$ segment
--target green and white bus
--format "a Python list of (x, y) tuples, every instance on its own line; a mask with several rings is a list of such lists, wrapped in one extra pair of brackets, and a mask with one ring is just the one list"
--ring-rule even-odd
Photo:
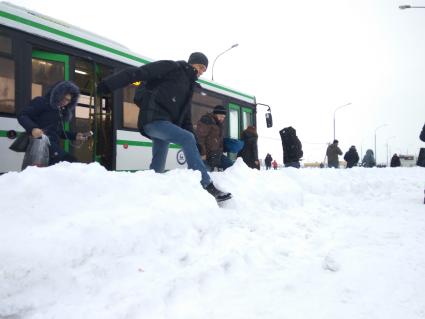
[[(86, 163), (97, 161), (108, 170), (137, 170), (148, 169), (151, 158), (151, 141), (140, 134), (137, 129), (137, 120), (139, 108), (132, 102), (137, 83), (116, 91), (111, 95), (94, 97), (95, 85), (106, 76), (129, 66), (139, 66), (152, 61), (131, 52), (125, 47), (115, 42), (50, 17), (4, 2), (0, 2), (0, 173), (20, 170), (23, 154), (10, 151), (9, 147), (17, 136), (23, 129), (17, 121), (17, 114), (32, 98), (44, 94), (49, 86), (61, 80), (71, 80), (79, 86), (81, 94), (72, 122), (66, 123), (66, 129), (84, 132), (90, 131), (94, 133), (93, 138), (78, 148), (65, 141), (63, 147), (80, 161)], [(229, 112), (226, 128), (226, 136), (239, 139), (241, 131), (249, 125), (256, 125), (256, 102), (255, 97), (204, 79), (198, 79), (202, 87), (196, 89), (192, 103), (192, 118), (195, 125), (198, 119), (217, 104), (225, 105)], [(166, 164), (167, 169), (186, 166), (184, 155), (178, 145), (171, 145)]]

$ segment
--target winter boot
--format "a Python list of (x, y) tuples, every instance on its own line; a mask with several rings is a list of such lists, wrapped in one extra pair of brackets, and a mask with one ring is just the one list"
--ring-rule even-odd
[(232, 197), (231, 193), (226, 193), (219, 190), (215, 187), (213, 183), (208, 184), (205, 188), (216, 200), (218, 202), (224, 201), (229, 199)]

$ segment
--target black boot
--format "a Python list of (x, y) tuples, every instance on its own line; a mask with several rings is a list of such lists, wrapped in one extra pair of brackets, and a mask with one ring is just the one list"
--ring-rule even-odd
[(213, 183), (211, 183), (204, 188), (215, 198), (217, 202), (220, 202), (231, 198), (232, 197), (231, 193), (226, 193), (219, 190), (215, 187)]

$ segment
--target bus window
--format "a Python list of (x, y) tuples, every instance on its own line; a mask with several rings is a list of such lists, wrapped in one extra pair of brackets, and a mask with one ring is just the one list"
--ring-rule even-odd
[(137, 89), (137, 85), (133, 84), (131, 84), (123, 89), (123, 126), (124, 128), (128, 128), (137, 129), (137, 124), (139, 112), (139, 108), (133, 101), (136, 89)]
[(45, 94), (48, 88), (57, 82), (65, 80), (65, 67), (64, 63), (55, 61), (49, 61), (36, 58), (32, 58), (32, 78), (31, 97), (34, 98)]
[(0, 51), (1, 53), (12, 54), (12, 42), (10, 38), (4, 35), (1, 35), (0, 33)]
[(242, 130), (245, 130), (248, 126), (252, 126), (253, 124), (253, 118), (252, 113), (253, 113), (252, 109), (248, 108), (242, 108)]
[(15, 113), (15, 68), (14, 61), (11, 59), (0, 57), (0, 113)]
[(192, 100), (192, 114), (191, 112), (193, 127), (196, 132), (197, 123), (202, 116), (209, 112), (212, 112), (213, 108), (218, 105), (223, 105), (223, 100), (209, 95), (206, 92), (197, 90), (194, 94)]
[(236, 105), (232, 104), (229, 104), (229, 131), (229, 136), (230, 138), (239, 139), (240, 135), (239, 122), (239, 113), (240, 107)]

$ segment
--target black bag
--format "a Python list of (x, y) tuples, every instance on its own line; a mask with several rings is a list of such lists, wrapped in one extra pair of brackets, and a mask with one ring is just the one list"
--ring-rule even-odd
[(19, 152), (25, 152), (28, 146), (29, 142), (29, 134), (26, 132), (22, 132), (24, 133), (20, 133), (18, 137), (15, 140), (9, 147), (12, 151)]
[(303, 156), (302, 145), (296, 134), (296, 130), (292, 127), (288, 127), (283, 129), (279, 132), (281, 137), (283, 150), (284, 154), (284, 157), (288, 159), (288, 162), (292, 162), (299, 161), (299, 159)]
[(425, 148), (421, 148), (419, 154), (417, 161), (417, 166), (424, 167), (425, 167)]

